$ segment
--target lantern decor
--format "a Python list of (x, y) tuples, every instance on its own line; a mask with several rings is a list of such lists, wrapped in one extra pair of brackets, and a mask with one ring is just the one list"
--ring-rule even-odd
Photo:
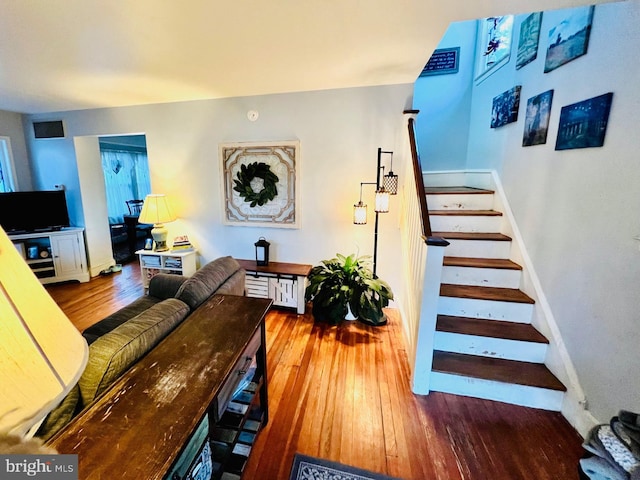
[[(373, 274), (376, 274), (378, 235), (378, 213), (388, 213), (390, 195), (396, 195), (398, 190), (398, 176), (394, 174), (390, 167), (389, 174), (384, 175), (384, 168), (381, 164), (383, 154), (390, 155), (392, 163), (393, 152), (389, 151), (384, 151), (380, 148), (378, 148), (376, 176), (376, 182), (360, 182), (360, 197), (359, 202), (354, 205), (353, 223), (359, 225), (363, 225), (367, 223), (367, 206), (362, 200), (362, 189), (363, 185), (375, 185), (376, 189), (375, 196), (375, 218), (374, 241), (373, 266)], [(382, 179), (380, 173), (382, 169), (383, 175)]]
[(255, 243), (256, 263), (259, 266), (268, 266), (269, 262), (269, 248), (270, 244), (264, 237), (260, 237), (258, 241)]

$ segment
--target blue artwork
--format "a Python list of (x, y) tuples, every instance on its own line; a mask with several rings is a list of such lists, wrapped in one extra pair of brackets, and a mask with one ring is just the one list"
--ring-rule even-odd
[(570, 14), (559, 24), (549, 31), (548, 42), (549, 44), (546, 57), (544, 72), (547, 73), (585, 54), (587, 50), (594, 10), (594, 6), (589, 6), (570, 10)]

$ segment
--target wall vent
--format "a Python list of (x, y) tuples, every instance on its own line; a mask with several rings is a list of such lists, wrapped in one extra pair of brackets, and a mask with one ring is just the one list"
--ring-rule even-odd
[(64, 128), (62, 120), (56, 120), (58, 121), (53, 121), (33, 122), (34, 134), (36, 139), (59, 138), (64, 138)]

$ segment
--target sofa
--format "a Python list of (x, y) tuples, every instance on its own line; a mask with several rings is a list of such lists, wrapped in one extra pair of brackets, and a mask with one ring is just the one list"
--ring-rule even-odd
[(234, 258), (227, 256), (211, 261), (188, 278), (177, 275), (159, 274), (150, 279), (148, 293), (86, 329), (83, 334), (89, 345), (89, 355), (87, 365), (78, 382), (57, 407), (45, 418), (36, 435), (46, 441), (63, 427), (78, 413), (89, 405), (126, 371), (154, 347), (213, 294), (245, 295), (245, 272)]

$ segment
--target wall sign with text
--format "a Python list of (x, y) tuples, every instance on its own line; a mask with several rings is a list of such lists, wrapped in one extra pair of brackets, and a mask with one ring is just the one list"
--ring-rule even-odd
[(448, 74), (453, 74), (458, 72), (459, 68), (459, 61), (460, 47), (454, 47), (452, 48), (436, 49), (425, 66), (420, 75), (420, 77), (426, 76)]

